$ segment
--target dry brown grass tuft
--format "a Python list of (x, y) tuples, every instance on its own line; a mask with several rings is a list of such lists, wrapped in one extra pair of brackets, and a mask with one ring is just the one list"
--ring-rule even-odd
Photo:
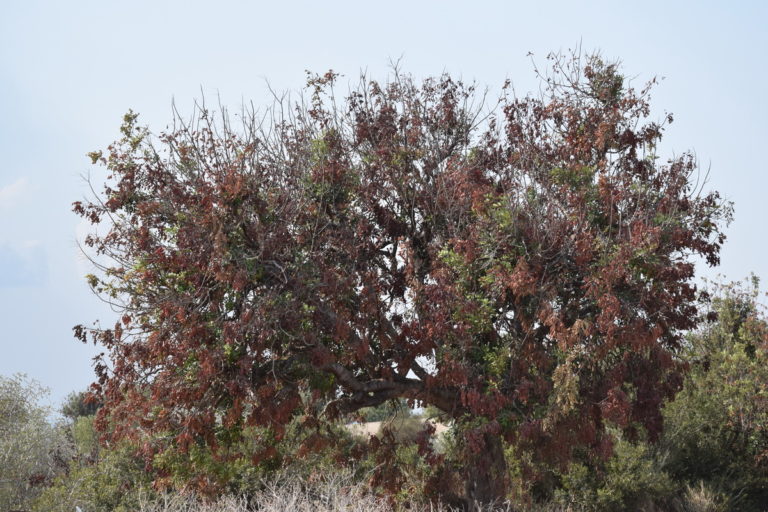
[[(212, 502), (203, 502), (192, 495), (174, 494), (165, 496), (159, 500), (143, 503), (138, 512), (306, 512), (396, 512), (397, 510), (385, 499), (372, 494), (365, 485), (354, 482), (351, 474), (332, 474), (310, 482), (304, 481), (294, 476), (284, 476), (266, 482), (263, 491), (248, 500), (242, 497), (226, 496)], [(429, 512), (453, 512), (450, 508), (441, 505), (421, 504), (413, 504), (406, 510)], [(512, 512), (510, 507), (492, 508), (494, 512)]]
[(392, 509), (385, 500), (367, 492), (364, 486), (354, 484), (350, 475), (340, 474), (333, 474), (308, 484), (295, 477), (281, 477), (266, 482), (263, 491), (247, 500), (241, 497), (227, 496), (213, 502), (202, 502), (192, 495), (167, 495), (160, 500), (143, 504), (139, 512), (282, 512), (286, 511), (309, 512), (392, 512)]

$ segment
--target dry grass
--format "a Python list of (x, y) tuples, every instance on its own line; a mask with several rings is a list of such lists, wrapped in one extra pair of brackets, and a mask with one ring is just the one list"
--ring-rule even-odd
[(701, 481), (698, 486), (687, 486), (685, 494), (677, 504), (677, 508), (678, 512), (724, 512), (727, 508), (722, 496), (707, 486)]
[[(387, 500), (370, 493), (365, 485), (354, 483), (351, 474), (330, 474), (312, 482), (306, 482), (294, 477), (283, 477), (265, 482), (265, 490), (249, 499), (227, 496), (213, 502), (202, 502), (191, 495), (168, 495), (156, 501), (143, 503), (138, 512), (308, 512), (394, 512), (398, 511)], [(409, 507), (409, 511), (440, 512), (453, 512), (450, 508), (440, 505), (423, 504)], [(494, 512), (512, 512), (510, 507), (492, 508)]]
[(311, 483), (303, 482), (294, 477), (281, 477), (265, 482), (265, 487), (263, 491), (247, 500), (243, 498), (228, 496), (213, 502), (201, 502), (192, 495), (168, 495), (157, 501), (143, 504), (139, 512), (282, 512), (286, 511), (307, 512), (393, 512), (386, 501), (367, 492), (363, 486), (353, 484), (351, 476), (343, 474), (332, 474)]
[[(170, 494), (154, 500), (143, 502), (137, 512), (405, 512), (458, 512), (447, 506), (414, 501), (407, 507), (395, 507), (387, 500), (374, 494), (362, 483), (354, 479), (351, 472), (333, 471), (306, 481), (295, 475), (285, 474), (264, 482), (262, 491), (248, 499), (242, 497), (226, 496), (214, 501), (202, 501), (189, 494)], [(688, 487), (684, 495), (679, 497), (666, 508), (659, 508), (649, 505), (641, 510), (666, 510), (678, 512), (722, 512), (726, 510), (722, 497), (703, 484)], [(578, 512), (584, 509), (548, 503), (529, 507), (508, 505), (473, 509), (473, 512), (511, 512), (524, 510), (528, 512)]]

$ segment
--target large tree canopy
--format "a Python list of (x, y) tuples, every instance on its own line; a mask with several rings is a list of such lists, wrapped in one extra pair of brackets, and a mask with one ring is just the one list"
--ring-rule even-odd
[[(716, 265), (730, 208), (716, 195), (697, 188), (697, 164), (689, 153), (664, 162), (655, 152), (667, 122), (649, 122), (648, 89), (634, 91), (614, 66), (595, 57), (554, 59), (539, 96), (516, 97), (507, 83), (496, 106), (474, 89), (446, 75), (418, 82), (397, 72), (386, 84), (365, 79), (342, 100), (334, 93), (335, 73), (311, 78), (306, 99), (293, 103), (283, 97), (267, 113), (246, 112), (235, 127), (231, 118), (200, 108), (190, 121), (176, 115), (172, 130), (154, 136), (127, 114), (119, 142), (91, 156), (111, 173), (101, 196), (75, 205), (75, 211), (103, 228), (84, 241), (110, 262), (89, 282), (121, 310), (123, 319), (111, 329), (75, 328), (84, 341), (90, 332), (108, 353), (97, 366), (101, 425), (117, 437), (157, 435), (144, 447), (151, 452), (173, 439), (182, 449), (200, 443), (215, 450), (244, 425), (266, 426), (279, 442), (288, 421), (300, 416), (308, 436), (303, 450), (325, 445), (323, 423), (398, 397), (436, 407), (457, 424), (465, 451), (468, 498), (486, 501), (504, 495), (506, 482), (502, 443), (511, 443), (541, 459), (563, 462), (577, 446), (603, 455), (610, 452), (607, 422), (634, 434), (641, 425), (652, 438), (661, 430), (660, 404), (679, 390), (683, 365), (676, 357), (683, 331), (696, 327), (694, 256)], [(370, 443), (370, 448), (385, 454), (391, 438)], [(421, 454), (440, 462), (424, 442)]]

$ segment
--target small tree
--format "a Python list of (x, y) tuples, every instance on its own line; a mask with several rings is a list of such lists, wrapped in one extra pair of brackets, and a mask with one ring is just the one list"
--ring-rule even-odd
[(76, 422), (78, 418), (91, 416), (95, 415), (100, 405), (97, 400), (86, 391), (71, 392), (66, 398), (61, 408), (61, 414), (70, 420)]
[(666, 471), (680, 482), (695, 486), (702, 482), (731, 500), (728, 509), (750, 511), (763, 510), (768, 499), (768, 319), (758, 299), (758, 280), (753, 277), (751, 284), (734, 283), (716, 286), (709, 313), (710, 320), (689, 338), (688, 357), (693, 364), (683, 390), (665, 409), (667, 428), (659, 447)]
[[(309, 78), (309, 97), (294, 105), (282, 99), (269, 115), (246, 114), (241, 130), (202, 107), (189, 122), (176, 117), (173, 130), (154, 137), (128, 113), (118, 142), (91, 157), (108, 168), (112, 179), (94, 202), (75, 202), (75, 212), (108, 229), (84, 242), (112, 260), (99, 276), (88, 276), (92, 287), (124, 311), (114, 329), (75, 329), (82, 341), (90, 334), (107, 349), (109, 361), (96, 366), (104, 404), (97, 421), (115, 437), (141, 438), (148, 457), (174, 441), (182, 451), (201, 443), (213, 449), (230, 442), (245, 425), (264, 426), (279, 443), (291, 418), (302, 417), (306, 439), (300, 451), (321, 449), (334, 441), (322, 425), (349, 413), (399, 397), (437, 408), (455, 422), (461, 441), (465, 501), (489, 502), (504, 497), (508, 483), (503, 444), (512, 442), (541, 460), (565, 463), (577, 445), (604, 456), (611, 453), (606, 421), (631, 433), (642, 424), (653, 438), (661, 431), (660, 404), (679, 390), (683, 367), (674, 356), (681, 347), (682, 332), (696, 326), (693, 255), (716, 265), (730, 208), (714, 193), (700, 194), (691, 181), (697, 165), (689, 154), (661, 163), (655, 152), (665, 123), (648, 122), (648, 89), (633, 90), (614, 66), (595, 56), (569, 59), (556, 56), (540, 97), (516, 98), (507, 85), (496, 108), (487, 108), (475, 89), (445, 75), (419, 83), (399, 73), (386, 85), (365, 79), (342, 103), (334, 93), (335, 73)], [(368, 446), (383, 463), (397, 444), (384, 437)], [(398, 484), (397, 468), (382, 463), (379, 484)], [(422, 435), (421, 454), (438, 466), (440, 461)], [(275, 454), (269, 449), (254, 455), (255, 461)]]
[(47, 418), (50, 410), (39, 403), (47, 392), (39, 383), (32, 381), (21, 375), (16, 375), (11, 378), (0, 376), (0, 510), (24, 509), (51, 479), (59, 472), (64, 469), (68, 458), (69, 447), (62, 432), (51, 425)]

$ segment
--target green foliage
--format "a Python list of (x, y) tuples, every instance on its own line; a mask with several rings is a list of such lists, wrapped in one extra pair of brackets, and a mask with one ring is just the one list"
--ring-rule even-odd
[(359, 411), (364, 421), (369, 422), (385, 421), (392, 418), (397, 415), (410, 415), (411, 412), (407, 404), (406, 400), (402, 399), (385, 401), (377, 406), (364, 408)]
[(85, 393), (73, 393), (66, 400), (62, 412), (72, 421), (68, 424), (59, 426), (59, 430), (68, 435), (70, 451), (66, 460), (67, 468), (51, 481), (32, 504), (32, 510), (39, 512), (70, 512), (77, 507), (89, 512), (125, 512), (137, 510), (142, 499), (150, 499), (154, 494), (151, 485), (152, 474), (142, 459), (136, 455), (136, 448), (127, 442), (111, 447), (100, 447), (97, 433), (94, 427), (94, 416), (78, 414), (84, 410), (82, 399)]
[(109, 450), (102, 450), (97, 461), (92, 463), (84, 460), (73, 459), (68, 472), (58, 477), (51, 486), (44, 490), (34, 504), (32, 510), (36, 512), (72, 512), (76, 506), (87, 512), (131, 512), (138, 509), (142, 499), (150, 499), (154, 494), (151, 485), (151, 475), (146, 470), (144, 462), (134, 455), (134, 449), (126, 444)]
[(246, 427), (241, 430), (233, 429), (230, 433), (230, 438), (215, 451), (203, 443), (195, 443), (183, 450), (173, 445), (154, 457), (152, 464), (155, 474), (166, 475), (160, 481), (169, 489), (191, 488), (200, 494), (209, 496), (224, 493), (252, 496), (261, 491), (265, 482), (279, 474), (289, 474), (298, 478), (310, 478), (317, 474), (336, 471), (342, 466), (353, 461), (349, 451), (358, 443), (347, 430), (338, 425), (324, 429), (323, 433), (335, 439), (335, 450), (318, 448), (322, 443), (317, 431), (304, 428), (299, 417), (286, 426), (285, 431), (280, 434), (268, 428), (256, 427)]
[(578, 168), (566, 168), (558, 167), (554, 168), (550, 171), (550, 175), (553, 181), (554, 182), (560, 185), (566, 185), (575, 188), (583, 188), (593, 183), (596, 169), (591, 166), (583, 166)]
[(98, 435), (93, 426), (94, 416), (82, 416), (75, 419), (71, 426), (71, 433), (76, 452), (80, 456), (97, 456), (99, 449)]
[(40, 403), (47, 394), (47, 390), (38, 383), (28, 379), (21, 374), (9, 378), (0, 376), (0, 510), (24, 509), (39, 493), (43, 485), (63, 469), (59, 461), (68, 458), (68, 446), (61, 431), (50, 424), (47, 419), (50, 410)]
[(660, 448), (667, 457), (665, 468), (675, 480), (694, 486), (702, 482), (714, 491), (728, 497), (730, 510), (762, 510), (768, 498), (768, 327), (763, 311), (757, 302), (758, 284), (754, 278), (749, 288), (737, 283), (718, 286), (712, 304), (712, 312), (717, 314), (718, 320), (690, 337), (688, 351), (693, 365), (682, 392), (665, 410), (666, 430)]
[(85, 417), (94, 415), (100, 406), (99, 402), (88, 400), (88, 392), (84, 391), (80, 392), (74, 392), (69, 394), (61, 408), (62, 415), (73, 421), (80, 417)]
[(652, 510), (653, 505), (667, 501), (674, 491), (674, 484), (667, 474), (661, 470), (660, 461), (655, 458), (652, 448), (646, 443), (632, 443), (619, 438), (614, 447), (614, 452), (603, 468), (596, 471), (581, 463), (572, 464), (567, 472), (562, 475), (562, 487), (555, 492), (555, 502), (574, 510), (587, 511), (607, 511)]

